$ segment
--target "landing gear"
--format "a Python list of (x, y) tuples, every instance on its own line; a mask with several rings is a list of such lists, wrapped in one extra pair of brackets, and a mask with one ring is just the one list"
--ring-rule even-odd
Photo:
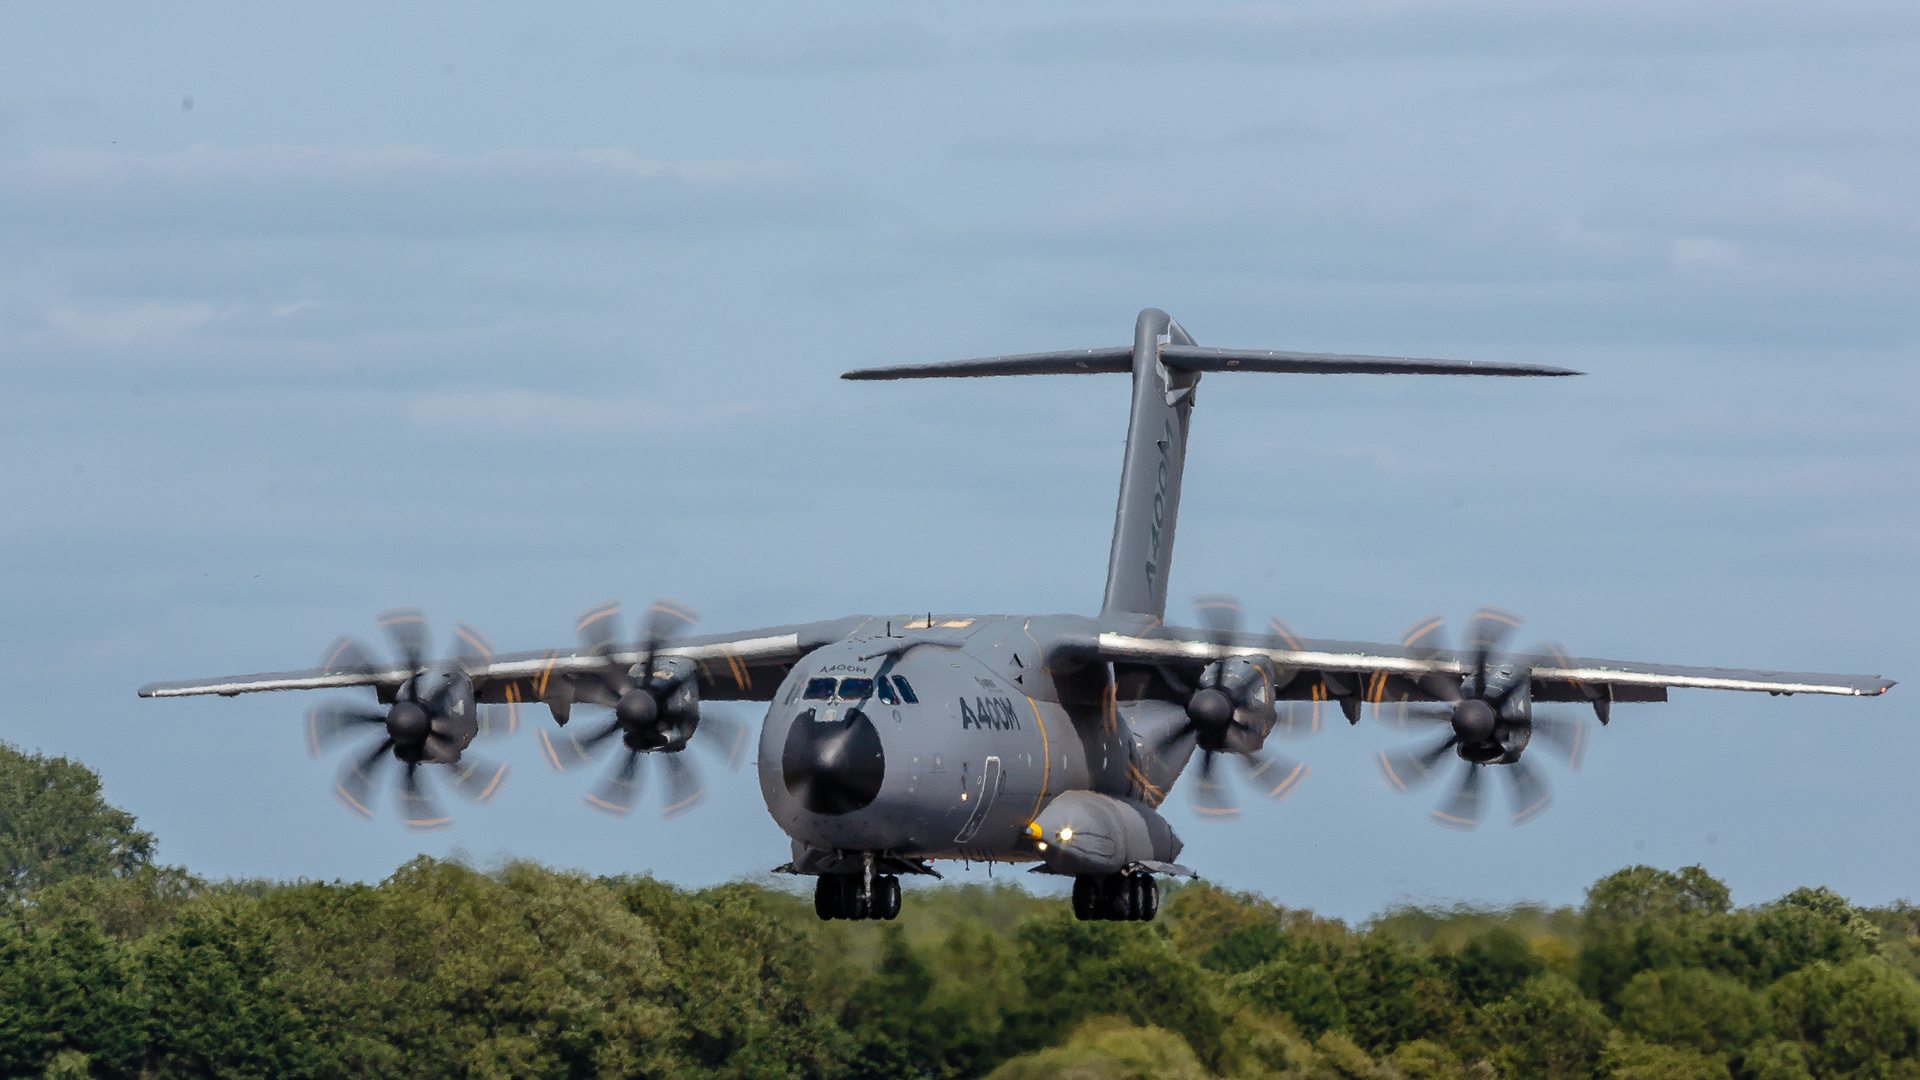
[(1073, 894), (1073, 912), (1080, 921), (1152, 921), (1157, 914), (1158, 890), (1156, 881), (1149, 873), (1120, 874), (1076, 876)]
[(822, 874), (817, 877), (814, 904), (816, 914), (823, 920), (843, 919), (854, 920), (880, 919), (893, 920), (898, 916), (901, 904), (901, 889), (898, 876), (878, 875), (873, 878), (871, 890), (866, 889), (866, 876), (858, 874)]

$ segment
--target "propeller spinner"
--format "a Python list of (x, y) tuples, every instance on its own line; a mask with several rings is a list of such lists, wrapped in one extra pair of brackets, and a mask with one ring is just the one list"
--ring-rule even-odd
[[(315, 757), (361, 731), (374, 734), (343, 766), (333, 787), (337, 798), (355, 814), (372, 819), (373, 790), (390, 760), (401, 765), (396, 792), (403, 821), (414, 831), (439, 831), (453, 824), (422, 775), (423, 766), (442, 766), (456, 793), (475, 802), (489, 802), (509, 776), (510, 767), (465, 752), (476, 738), (508, 733), (517, 726), (517, 713), (510, 707), (478, 706), (467, 671), (491, 657), (491, 647), (479, 633), (462, 623), (456, 631), (456, 659), (437, 663), (427, 660), (428, 634), (425, 616), (416, 608), (388, 611), (378, 618), (402, 660), (393, 667), (408, 673), (383, 710), (377, 693), (375, 703), (338, 700), (323, 702), (307, 712), (303, 724), (309, 755)], [(370, 673), (381, 670), (364, 644), (344, 636), (330, 645), (319, 666), (326, 673)]]
[[(1290, 732), (1303, 729), (1317, 730), (1317, 715), (1310, 727), (1294, 716), (1290, 705), (1284, 725), (1275, 703), (1276, 673), (1266, 657), (1233, 656), (1210, 663), (1203, 669), (1197, 686), (1189, 689), (1176, 673), (1162, 668), (1161, 675), (1173, 689), (1186, 694), (1184, 722), (1159, 741), (1157, 749), (1162, 755), (1191, 738), (1202, 757), (1191, 791), (1196, 811), (1206, 820), (1231, 820), (1241, 813), (1224, 771), (1215, 766), (1218, 755), (1234, 757), (1244, 780), (1263, 796), (1277, 801), (1288, 797), (1310, 770), (1304, 763), (1262, 749), (1267, 736), (1279, 726)], [(1197, 597), (1193, 603), (1211, 644), (1228, 645), (1239, 628), (1242, 610), (1237, 599), (1222, 593)]]
[[(1584, 754), (1588, 730), (1583, 720), (1534, 713), (1529, 675), (1538, 657), (1500, 657), (1497, 651), (1522, 620), (1500, 608), (1482, 607), (1475, 615), (1468, 647), (1461, 652), (1462, 676), (1430, 675), (1420, 680), (1420, 688), (1439, 702), (1429, 705), (1403, 703), (1380, 712), (1402, 728), (1445, 727), (1445, 733), (1427, 745), (1375, 753), (1376, 766), (1389, 785), (1406, 793), (1432, 780), (1449, 750), (1463, 761), (1454, 788), (1430, 818), (1444, 827), (1464, 831), (1476, 828), (1481, 818), (1482, 772), (1498, 767), (1509, 788), (1512, 825), (1526, 824), (1551, 807), (1551, 792), (1543, 776), (1522, 757), (1536, 735), (1572, 769), (1578, 769)], [(1418, 657), (1429, 658), (1443, 651), (1444, 632), (1441, 617), (1434, 616), (1414, 624), (1402, 644)]]
[(737, 768), (745, 746), (746, 727), (731, 717), (701, 713), (696, 664), (682, 657), (661, 657), (659, 652), (696, 623), (699, 615), (669, 599), (655, 600), (644, 621), (638, 663), (624, 665), (616, 639), (621, 611), (619, 601), (610, 601), (583, 612), (576, 626), (583, 644), (603, 662), (590, 677), (577, 681), (575, 692), (578, 703), (608, 708), (611, 714), (603, 725), (580, 737), (566, 730), (538, 733), (544, 757), (553, 769), (566, 771), (597, 759), (619, 741), (624, 750), (582, 802), (590, 808), (621, 818), (631, 812), (644, 785), (643, 755), (656, 755), (667, 786), (662, 816), (670, 819), (693, 809), (704, 800), (704, 787), (695, 764), (681, 754), (699, 730), (709, 732), (702, 742), (727, 758), (729, 768)]

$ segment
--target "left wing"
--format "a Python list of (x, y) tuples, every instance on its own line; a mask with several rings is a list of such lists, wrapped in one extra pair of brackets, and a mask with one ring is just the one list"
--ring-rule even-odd
[[(1288, 636), (1235, 633), (1224, 635), (1174, 627), (1160, 627), (1148, 630), (1102, 632), (1094, 640), (1065, 644), (1062, 651), (1085, 658), (1124, 663), (1183, 666), (1200, 665), (1234, 655), (1263, 656), (1292, 677), (1277, 689), (1280, 699), (1339, 701), (1357, 718), (1360, 703), (1436, 700), (1421, 684), (1435, 677), (1465, 677), (1470, 661), (1454, 651), (1419, 653), (1404, 647), (1379, 644), (1296, 639)], [(1665, 702), (1670, 687), (1877, 697), (1896, 684), (1877, 676), (1673, 666), (1570, 657), (1556, 652), (1541, 656), (1506, 655), (1494, 658), (1493, 666), (1511, 671), (1513, 664), (1527, 664), (1534, 700), (1592, 703), (1605, 721), (1608, 704), (1617, 701)]]

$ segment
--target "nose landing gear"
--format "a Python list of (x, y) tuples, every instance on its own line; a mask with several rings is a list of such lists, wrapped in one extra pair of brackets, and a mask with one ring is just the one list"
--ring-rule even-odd
[(817, 877), (814, 903), (816, 914), (823, 920), (841, 919), (856, 920), (880, 919), (891, 920), (898, 916), (901, 904), (901, 889), (898, 877), (893, 875), (875, 875), (869, 889), (866, 876), (861, 874), (822, 874)]
[(1117, 873), (1105, 875), (1083, 875), (1076, 877), (1073, 892), (1073, 912), (1079, 921), (1151, 921), (1156, 917), (1159, 898), (1157, 884), (1152, 875), (1145, 873)]

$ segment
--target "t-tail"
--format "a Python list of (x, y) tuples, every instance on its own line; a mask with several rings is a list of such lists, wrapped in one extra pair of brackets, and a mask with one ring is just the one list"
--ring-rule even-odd
[(1166, 312), (1150, 308), (1139, 313), (1132, 345), (854, 370), (841, 376), (852, 381), (1010, 375), (1132, 373), (1133, 395), (1102, 614), (1163, 617), (1191, 411), (1202, 373), (1221, 371), (1333, 374), (1337, 373), (1526, 376), (1578, 375), (1577, 371), (1540, 365), (1200, 347)]

